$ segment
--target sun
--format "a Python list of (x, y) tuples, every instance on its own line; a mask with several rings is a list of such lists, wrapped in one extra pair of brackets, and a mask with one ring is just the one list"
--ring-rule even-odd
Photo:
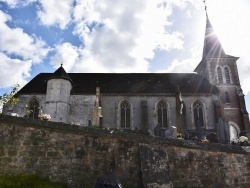
[(245, 50), (249, 48), (247, 43), (243, 41), (245, 41), (249, 35), (247, 32), (250, 28), (249, 19), (249, 14), (247, 9), (246, 0), (237, 0), (239, 1), (231, 0), (207, 0), (206, 2), (207, 6), (207, 10), (208, 16), (212, 24), (216, 34), (221, 42), (224, 49), (227, 54), (235, 56), (242, 56)]

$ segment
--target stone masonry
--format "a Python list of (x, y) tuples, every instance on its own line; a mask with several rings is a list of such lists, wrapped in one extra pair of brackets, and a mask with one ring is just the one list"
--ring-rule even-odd
[(49, 178), (53, 181), (66, 183), (70, 187), (93, 187), (94, 184), (98, 177), (111, 176), (121, 182), (123, 188), (130, 187), (222, 187), (250, 187), (250, 159), (249, 155), (242, 147), (227, 145), (204, 143), (174, 139), (160, 138), (134, 132), (126, 132), (96, 128), (80, 127), (80, 126), (36, 120), (5, 116), (0, 115), (0, 174), (18, 174), (22, 173), (31, 174), (36, 174)]

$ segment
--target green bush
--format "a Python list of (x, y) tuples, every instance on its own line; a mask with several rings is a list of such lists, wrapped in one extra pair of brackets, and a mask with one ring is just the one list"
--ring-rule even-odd
[(59, 183), (55, 183), (48, 180), (49, 179), (42, 178), (36, 175), (18, 174), (20, 175), (0, 175), (0, 188), (62, 188), (67, 187), (64, 185)]

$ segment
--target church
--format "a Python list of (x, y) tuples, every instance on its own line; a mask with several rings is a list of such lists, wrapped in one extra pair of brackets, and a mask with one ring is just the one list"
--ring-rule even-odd
[(246, 109), (244, 95), (241, 87), (236, 63), (239, 58), (226, 54), (207, 16), (203, 52), (202, 59), (195, 69), (193, 73), (67, 73), (61, 65), (54, 73), (40, 73), (22, 88), (17, 94), (19, 101), (14, 107), (4, 105), (3, 114), (17, 113), (21, 117), (25, 117), (38, 119), (39, 114), (49, 114), (52, 118), (48, 121), (60, 122), (82, 126), (89, 126), (123, 130), (124, 131), (140, 131), (148, 134), (155, 135), (156, 126), (158, 131), (157, 136), (164, 136), (164, 132), (171, 127), (176, 127), (178, 133), (200, 137), (203, 135), (215, 134), (220, 142), (229, 142), (231, 138), (238, 137), (249, 130), (249, 117)]

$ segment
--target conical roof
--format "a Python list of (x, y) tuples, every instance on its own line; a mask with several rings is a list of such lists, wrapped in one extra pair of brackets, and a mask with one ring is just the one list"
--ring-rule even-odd
[(214, 58), (223, 57), (227, 57), (221, 44), (216, 34), (215, 33), (211, 23), (207, 15), (206, 26), (205, 35), (203, 51), (203, 58)]
[(59, 78), (69, 80), (73, 85), (73, 82), (66, 72), (64, 68), (63, 68), (61, 64), (61, 67), (60, 67), (53, 73), (51, 77), (48, 78), (48, 80), (53, 79), (58, 79)]

